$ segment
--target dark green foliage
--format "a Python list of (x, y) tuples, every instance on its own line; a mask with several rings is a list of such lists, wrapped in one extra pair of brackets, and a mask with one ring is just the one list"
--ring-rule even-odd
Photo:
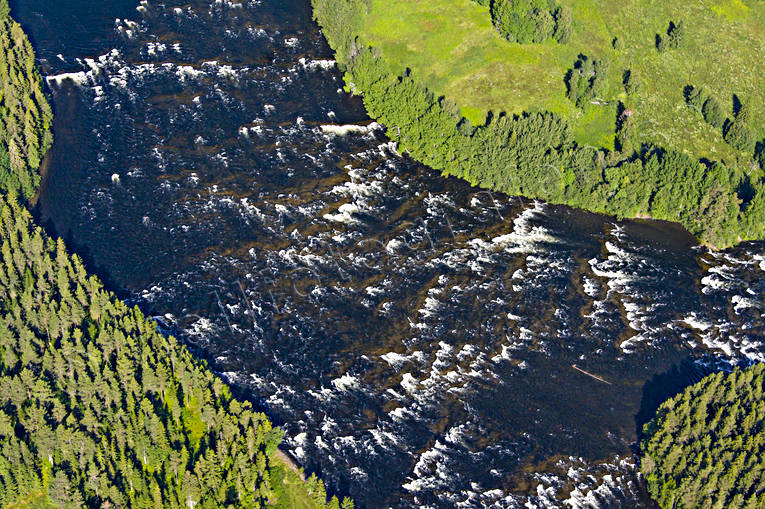
[(414, 157), (432, 167), (465, 177), (472, 182), (513, 194), (526, 193), (550, 198), (561, 193), (562, 179), (559, 149), (570, 143), (568, 128), (563, 120), (553, 114), (537, 114), (512, 117), (501, 115), (492, 118), (485, 126), (475, 129), (470, 128), (452, 111), (448, 111), (426, 90), (407, 77), (397, 77), (383, 68), (383, 63), (369, 50), (358, 50), (349, 67), (349, 87), (355, 90), (364, 90), (364, 102), (370, 114), (384, 121), (388, 128), (388, 135)]
[(676, 24), (671, 21), (667, 33), (667, 44), (669, 48), (675, 49), (681, 46), (683, 42), (685, 35), (685, 29), (682, 21)]
[[(283, 434), (249, 403), (234, 399), (226, 385), (173, 338), (160, 335), (155, 324), (108, 293), (97, 279), (87, 274), (79, 257), (69, 255), (62, 240), (55, 241), (34, 225), (28, 211), (20, 205), (12, 186), (9, 198), (0, 194), (0, 507), (16, 506), (73, 508), (92, 507), (182, 508), (263, 507), (278, 498), (283, 488), (270, 485), (273, 457)], [(14, 129), (25, 129), (11, 115), (4, 117), (3, 129), (11, 127), (0, 143), (0, 170), (14, 177), (16, 157), (24, 164), (33, 153), (22, 151), (18, 140), (30, 141), (29, 132), (19, 138)], [(4, 39), (0, 63), (24, 64), (25, 77), (34, 76), (34, 57), (19, 26), (6, 19), (0, 21), (10, 27), (13, 44)], [(15, 105), (26, 104), (27, 127), (38, 111), (50, 111), (44, 97), (27, 78), (23, 91), (4, 84), (6, 110), (14, 111)], [(314, 477), (308, 485), (298, 485), (318, 508), (327, 504), (323, 483)], [(0, 0), (0, 15), (8, 15), (5, 0)], [(24, 62), (14, 61), (22, 47)], [(31, 193), (37, 181), (29, 180)], [(336, 497), (329, 506), (339, 506)]]
[(565, 80), (567, 88), (567, 97), (580, 108), (584, 108), (588, 103), (597, 97), (602, 91), (605, 81), (605, 77), (608, 70), (608, 66), (606, 61), (597, 59), (592, 59), (584, 55), (580, 55), (574, 66), (566, 75)]
[[(261, 507), (275, 494), (269, 483), (269, 463), (282, 435), (265, 416), (231, 397), (228, 387), (172, 339), (158, 333), (153, 323), (146, 320), (137, 308), (130, 309), (103, 289), (98, 279), (88, 277), (79, 258), (68, 256), (62, 241), (54, 242), (33, 226), (29, 214), (14, 201), (0, 200), (0, 237), (3, 262), (0, 266), (1, 331), (0, 353), (0, 506), (45, 493), (57, 507), (101, 507), (107, 504), (134, 507), (184, 507), (192, 503), (201, 507)], [(322, 484), (316, 479), (314, 492), (326, 495)]]
[(551, 9), (547, 0), (494, 0), (491, 4), (491, 13), (494, 24), (501, 34), (512, 42), (517, 42), (521, 44), (541, 43), (555, 36), (556, 41), (566, 43), (571, 37), (571, 11), (566, 7), (556, 7)]
[(335, 41), (333, 48), (337, 56), (338, 65), (342, 67), (347, 59), (351, 57), (356, 40), (356, 36), (353, 32), (355, 26), (361, 21), (362, 17), (368, 10), (368, 6), (365, 0), (336, 0), (315, 2), (313, 6), (313, 16), (316, 20), (330, 19), (338, 21), (328, 25), (323, 29), (324, 36), (330, 41)]
[(700, 113), (702, 113), (702, 109), (705, 103), (709, 96), (702, 87), (694, 87), (689, 85), (685, 88), (684, 93), (685, 98), (688, 105), (695, 109)]
[[(729, 243), (738, 218), (739, 205), (728, 169), (722, 165), (707, 167), (679, 152), (654, 150), (635, 162), (625, 161), (615, 167), (606, 167), (604, 152), (574, 147), (565, 121), (551, 114), (534, 114), (511, 117), (501, 115), (491, 118), (486, 125), (475, 129), (465, 129), (463, 120), (452, 111), (446, 111), (432, 95), (409, 78), (395, 77), (370, 50), (359, 50), (349, 66), (348, 80), (351, 88), (365, 91), (363, 98), (368, 111), (388, 127), (388, 135), (415, 158), (449, 175), (461, 176), (474, 184), (503, 192), (576, 205), (625, 217), (647, 214), (653, 217), (679, 221), (705, 242), (716, 245)], [(621, 116), (618, 142), (623, 157), (631, 158), (637, 147), (631, 147), (630, 111), (624, 111)]]
[(34, 193), (40, 180), (38, 169), (42, 159), (52, 142), (51, 124), (52, 120), (52, 112), (43, 93), (41, 78), (35, 66), (34, 53), (28, 40), (20, 26), (8, 14), (7, 0), (0, 0), (0, 147), (0, 190), (13, 191), (25, 199), (30, 198)]
[[(680, 222), (705, 244), (719, 247), (728, 246), (741, 239), (760, 239), (765, 232), (765, 186), (760, 182), (751, 182), (752, 191), (742, 204), (736, 192), (744, 175), (721, 164), (703, 164), (679, 152), (633, 146), (634, 130), (630, 111), (620, 111), (616, 141), (619, 152), (611, 153), (589, 147), (579, 147), (572, 141), (566, 121), (550, 112), (515, 115), (491, 115), (484, 126), (475, 127), (459, 115), (457, 108), (439, 99), (400, 70), (392, 68), (373, 50), (354, 40), (350, 42), (333, 39), (349, 24), (357, 23), (356, 13), (363, 9), (362, 0), (354, 8), (349, 0), (314, 0), (315, 13), (330, 12), (329, 4), (345, 5), (345, 17), (317, 17), (332, 47), (349, 47), (348, 58), (343, 61), (347, 89), (362, 96), (368, 113), (387, 127), (387, 135), (415, 159), (443, 173), (463, 178), (474, 185), (511, 194), (561, 203), (622, 217), (649, 216), (658, 219)], [(567, 78), (570, 98), (584, 107), (602, 91), (601, 76), (605, 75), (608, 65), (582, 56)]]
[(756, 141), (754, 133), (748, 125), (737, 119), (735, 121), (729, 122), (725, 125), (724, 131), (724, 138), (725, 142), (737, 149), (744, 152), (751, 153), (754, 147)]
[(684, 153), (673, 151), (655, 151), (644, 164), (644, 170), (655, 184), (656, 190), (649, 203), (648, 214), (654, 217), (676, 217), (693, 233), (710, 240), (720, 237), (736, 220), (738, 212), (738, 201), (734, 193), (729, 192), (731, 177), (729, 170), (723, 165), (717, 164), (708, 168)]
[(748, 125), (752, 122), (752, 110), (750, 104), (746, 101), (742, 101), (736, 97), (738, 104), (738, 108), (736, 114), (736, 121)]
[(748, 203), (743, 214), (742, 226), (742, 230), (746, 232), (747, 238), (757, 239), (765, 237), (765, 181), (761, 180), (752, 184), (752, 191), (753, 197)]
[(635, 130), (634, 123), (632, 120), (632, 112), (628, 110), (622, 110), (617, 121), (616, 148), (626, 157), (631, 157), (635, 149), (632, 142), (635, 136)]
[(200, 507), (263, 507), (273, 492), (269, 482), (269, 463), (282, 435), (263, 414), (232, 397), (226, 385), (171, 337), (162, 336), (137, 308), (130, 309), (106, 291), (95, 277), (88, 277), (79, 258), (68, 255), (62, 241), (55, 242), (33, 225), (29, 213), (14, 201), (0, 200), (0, 303), (0, 507), (45, 492), (58, 507), (104, 507), (108, 504), (131, 507), (185, 507), (191, 502)]
[(624, 88), (626, 93), (630, 95), (636, 94), (640, 89), (641, 85), (641, 81), (634, 71), (630, 70), (626, 70), (623, 75), (623, 82)]
[[(687, 86), (684, 92), (688, 105), (701, 111), (705, 120), (715, 128), (722, 128), (724, 141), (738, 150), (751, 155), (757, 140), (756, 134), (751, 127), (751, 109), (748, 103), (740, 102), (734, 95), (734, 102), (739, 108), (733, 121), (727, 119), (722, 107), (715, 97), (707, 94), (703, 89)], [(755, 152), (755, 161), (760, 157)]]
[(665, 35), (664, 36), (657, 34), (655, 44), (658, 51), (663, 52), (669, 49), (678, 49), (683, 43), (685, 35), (685, 30), (683, 22), (675, 23), (671, 21)]
[(743, 152), (751, 153), (755, 147), (756, 137), (755, 133), (751, 128), (751, 107), (746, 101), (742, 102), (736, 96), (734, 98), (738, 104), (735, 120), (726, 124), (723, 131), (726, 143)]
[(752, 367), (727, 374), (719, 373), (709, 376), (662, 404), (653, 420), (644, 427), (644, 438), (641, 443), (642, 454), (641, 469), (647, 480), (650, 493), (662, 508), (721, 508), (732, 509), (765, 507), (765, 464), (762, 460), (765, 454), (765, 390), (764, 364), (758, 364)]
[(706, 122), (716, 128), (721, 128), (725, 122), (726, 116), (720, 103), (714, 96), (709, 96), (704, 103), (702, 107), (702, 113)]
[(7, 146), (5, 145), (4, 141), (0, 139), (0, 175), (9, 174), (11, 170), (10, 167), (10, 158), (7, 150)]
[(559, 6), (554, 11), (555, 28), (553, 36), (558, 43), (565, 44), (569, 42), (571, 38), (573, 30), (572, 23), (573, 25), (573, 17), (571, 8), (567, 6)]

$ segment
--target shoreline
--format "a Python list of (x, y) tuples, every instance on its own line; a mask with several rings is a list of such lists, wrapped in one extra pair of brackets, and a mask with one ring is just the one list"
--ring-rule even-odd
[(299, 476), (304, 483), (308, 479), (297, 463), (289, 454), (284, 451), (279, 447), (277, 447), (273, 457), (280, 461)]
[[(314, 475), (308, 481), (295, 461), (277, 446), (283, 435), (265, 413), (256, 411), (250, 401), (235, 399), (225, 380), (171, 335), (164, 334), (136, 305), (132, 307), (109, 291), (57, 235), (47, 232), (33, 216), (58, 169), (52, 146), (52, 131), (68, 135), (67, 122), (73, 116), (52, 115), (52, 95), (35, 89), (39, 72), (31, 43), (10, 15), (7, 0), (0, 0), (0, 21), (19, 31), (3, 42), (3, 65), (23, 47), (28, 65), (15, 81), (32, 83), (32, 95), (18, 102), (26, 105), (36, 98), (43, 113), (50, 112), (49, 124), (40, 125), (40, 143), (23, 153), (26, 172), (17, 183), (23, 193), (18, 196), (6, 177), (0, 203), (3, 209), (5, 252), (2, 290), (8, 305), (1, 315), (7, 320), (14, 308), (18, 330), (9, 330), (1, 366), (0, 383), (9, 384), (17, 367), (47, 375), (18, 382), (21, 388), (40, 379), (47, 389), (46, 395), (30, 397), (27, 401), (41, 409), (55, 403), (58, 410), (43, 420), (30, 420), (24, 411), (0, 412), (0, 438), (6, 450), (0, 451), (0, 464), (14, 466), (0, 470), (0, 486), (14, 488), (0, 493), (0, 506), (24, 505), (33, 501), (48, 506), (125, 505), (124, 494), (130, 493), (126, 505), (174, 507), (199, 504), (209, 507), (229, 506), (232, 495), (247, 505), (256, 505), (267, 496), (283, 505), (294, 506), (293, 499), (317, 508), (341, 506), (337, 496), (328, 499), (324, 483)], [(266, 483), (272, 467), (263, 459), (273, 445), (275, 460), (297, 474), (299, 481), (274, 490)], [(87, 457), (66, 446), (42, 456), (27, 453), (49, 449), (51, 435), (76, 436)], [(79, 398), (95, 386), (105, 389), (108, 396), (90, 399), (83, 417)], [(120, 442), (104, 430), (121, 431), (123, 436), (148, 435), (140, 444), (129, 441)], [(85, 484), (95, 470), (101, 473), (100, 486)], [(218, 470), (208, 470), (209, 449), (220, 464)], [(65, 109), (77, 108), (75, 96), (65, 96)], [(169, 473), (158, 483), (155, 471)], [(352, 500), (343, 498), (342, 507), (353, 506)], [(77, 369), (80, 376), (74, 382), (71, 373)], [(20, 352), (35, 352), (29, 359)], [(226, 451), (222, 457), (215, 457), (216, 451)], [(89, 359), (89, 370), (81, 369)], [(0, 125), (9, 125), (4, 117)]]
[[(716, 250), (724, 250), (746, 241), (765, 240), (765, 184), (761, 181), (748, 182), (742, 170), (693, 158), (683, 153), (657, 147), (643, 147), (632, 153), (578, 146), (566, 133), (569, 128), (565, 120), (548, 113), (490, 116), (486, 126), (473, 127), (459, 112), (459, 106), (443, 107), (449, 101), (430, 91), (407, 72), (398, 72), (407, 62), (390, 62), (381, 51), (362, 40), (361, 28), (371, 5), (363, 0), (312, 0), (314, 16), (334, 53), (348, 92), (361, 96), (370, 118), (386, 127), (386, 136), (415, 160), (448, 176), (456, 176), (480, 188), (606, 215), (618, 219), (664, 221), (680, 224), (702, 246)], [(739, 199), (739, 184), (732, 184), (738, 178), (752, 189), (751, 196)]]

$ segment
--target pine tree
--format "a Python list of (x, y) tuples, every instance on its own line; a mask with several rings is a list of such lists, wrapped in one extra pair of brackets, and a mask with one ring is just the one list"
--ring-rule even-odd
[(572, 9), (567, 5), (556, 7), (554, 14), (555, 24), (555, 30), (553, 36), (559, 44), (567, 44), (570, 40), (572, 35), (573, 29), (572, 25), (573, 23)]
[(748, 125), (737, 118), (736, 120), (728, 124), (724, 132), (724, 141), (738, 150), (749, 153), (753, 153), (755, 142), (755, 135)]
[(671, 22), (667, 33), (668, 41), (668, 46), (674, 49), (678, 48), (682, 46), (685, 35), (684, 23), (681, 21), (678, 23)]
[(726, 117), (718, 100), (713, 96), (709, 96), (704, 103), (702, 110), (703, 117), (709, 124), (716, 128), (722, 127)]

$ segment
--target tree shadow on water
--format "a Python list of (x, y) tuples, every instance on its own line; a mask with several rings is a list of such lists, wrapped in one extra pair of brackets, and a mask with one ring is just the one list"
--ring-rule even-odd
[(711, 367), (702, 365), (696, 362), (697, 358), (690, 356), (671, 367), (668, 371), (654, 375), (651, 379), (646, 382), (643, 388), (640, 408), (635, 417), (636, 433), (638, 440), (638, 445), (643, 436), (643, 428), (655, 415), (660, 405), (665, 401), (681, 392), (687, 387), (696, 383), (715, 370)]

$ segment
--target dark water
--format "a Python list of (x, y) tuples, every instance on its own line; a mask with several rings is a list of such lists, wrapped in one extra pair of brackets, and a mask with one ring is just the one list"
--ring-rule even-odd
[(56, 139), (38, 209), (43, 221), (71, 244), (112, 288), (156, 315), (233, 383), (261, 402), (286, 431), (286, 447), (307, 469), (319, 472), (337, 492), (352, 494), (361, 506), (514, 507), (645, 507), (632, 453), (639, 426), (662, 398), (705, 374), (704, 362), (764, 360), (765, 245), (751, 243), (721, 254), (698, 248), (681, 228), (659, 223), (618, 223), (603, 217), (484, 192), (439, 175), (402, 157), (367, 118), (359, 101), (345, 94), (329, 49), (311, 19), (308, 1), (204, 1), (136, 3), (24, 0), (13, 8), (33, 37), (56, 104)]

